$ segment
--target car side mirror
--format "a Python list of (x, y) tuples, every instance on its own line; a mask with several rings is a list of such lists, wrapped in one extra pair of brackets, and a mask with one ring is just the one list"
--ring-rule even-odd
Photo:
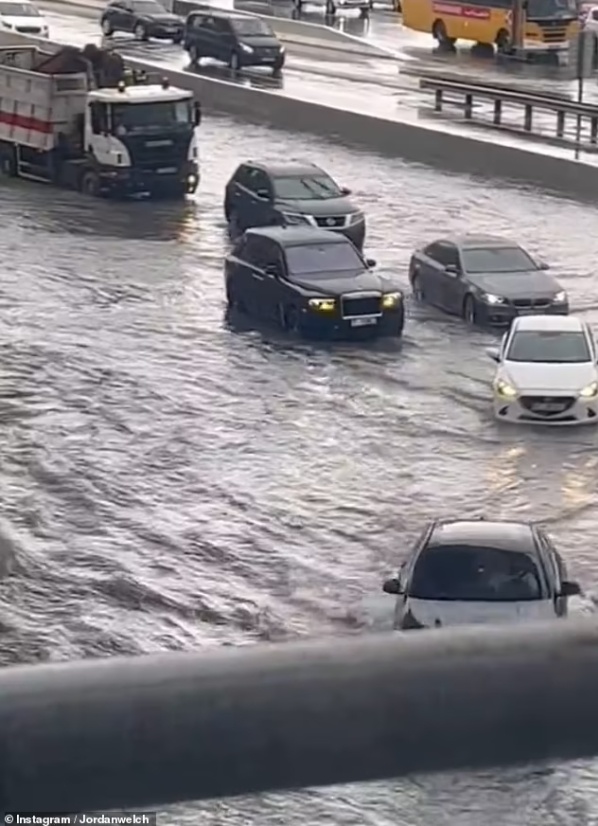
[(256, 193), (257, 197), (261, 200), (265, 200), (266, 201), (270, 200), (270, 194), (268, 190), (266, 189), (259, 189)]
[(343, 196), (348, 196), (352, 194), (352, 190), (346, 187), (342, 187), (340, 191)]
[(199, 126), (201, 122), (202, 117), (201, 104), (196, 101), (193, 106), (194, 122), (194, 126)]
[(387, 580), (383, 584), (383, 591), (388, 594), (397, 595), (402, 594), (402, 589), (399, 580), (396, 578), (392, 578)]
[(276, 264), (268, 264), (263, 271), (267, 274), (277, 278), (280, 277), (280, 267)]
[(445, 268), (445, 272), (450, 275), (453, 276), (457, 277), (459, 274), (459, 270), (457, 266), (455, 265), (447, 265)]
[(487, 347), (486, 350), (487, 355), (494, 361), (498, 363), (500, 360), (500, 352), (499, 348), (493, 347)]
[(366, 260), (366, 264), (369, 268), (373, 268), (377, 265), (377, 261), (376, 260), (371, 258), (367, 258)]
[(545, 261), (541, 259), (540, 258), (537, 262), (538, 268), (541, 270), (547, 270), (550, 268), (548, 263)]
[(581, 595), (581, 588), (578, 582), (572, 581), (563, 581), (561, 587), (560, 596), (565, 597), (570, 597), (577, 596)]

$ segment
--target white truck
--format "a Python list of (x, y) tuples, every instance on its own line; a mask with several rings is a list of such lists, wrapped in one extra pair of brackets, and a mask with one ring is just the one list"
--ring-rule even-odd
[(104, 88), (98, 88), (94, 73), (79, 50), (65, 49), (66, 55), (46, 53), (36, 46), (0, 47), (0, 170), (5, 174), (77, 189), (93, 196), (147, 194), (158, 197), (181, 197), (196, 190), (199, 182), (198, 150), (195, 129), (201, 118), (201, 110), (191, 91), (170, 87), (167, 81), (157, 85), (143, 83), (128, 85), (124, 79)]

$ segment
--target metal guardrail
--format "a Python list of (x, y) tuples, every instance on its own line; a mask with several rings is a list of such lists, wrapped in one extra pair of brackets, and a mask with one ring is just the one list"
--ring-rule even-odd
[(388, 778), (414, 773), (499, 765), (559, 758), (579, 758), (598, 754), (598, 624), (592, 620), (562, 620), (539, 626), (461, 629), (368, 635), (357, 638), (218, 649), (214, 652), (163, 655), (5, 668), (0, 670), (0, 811), (77, 813), (122, 808), (156, 807), (176, 802), (310, 786)]
[(465, 120), (474, 120), (474, 101), (481, 100), (493, 102), (493, 125), (499, 127), (514, 128), (503, 123), (503, 108), (505, 104), (521, 106), (523, 110), (523, 131), (534, 135), (533, 125), (534, 121), (533, 116), (535, 111), (549, 112), (555, 114), (555, 136), (560, 139), (565, 139), (566, 116), (573, 116), (576, 120), (589, 121), (589, 143), (595, 147), (598, 143), (598, 107), (592, 104), (579, 103), (546, 94), (534, 93), (479, 83), (426, 77), (421, 79), (419, 85), (422, 90), (434, 92), (435, 98), (434, 111), (441, 113), (446, 102), (445, 94), (462, 96)]

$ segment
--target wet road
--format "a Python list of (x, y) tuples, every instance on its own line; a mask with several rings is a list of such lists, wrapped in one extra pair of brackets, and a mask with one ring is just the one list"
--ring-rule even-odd
[[(326, 166), (341, 184), (351, 186), (369, 221), (368, 252), (405, 279), (410, 250), (433, 234), (467, 229), (512, 234), (548, 259), (570, 293), (574, 310), (598, 326), (596, 210), (532, 191), (485, 185), (271, 130), (206, 117), (202, 130), (203, 180), (196, 201), (184, 206), (103, 203), (23, 182), (3, 184), (0, 206), (0, 242), (5, 253), (0, 295), (3, 360), (0, 498), (3, 504), (0, 538), (14, 549), (13, 575), (0, 582), (1, 662), (29, 662), (358, 632), (385, 625), (371, 601), (391, 607), (380, 593), (381, 580), (396, 567), (424, 520), (431, 516), (480, 513), (543, 519), (550, 525), (574, 574), (592, 591), (598, 582), (594, 545), (598, 516), (598, 431), (539, 432), (498, 427), (490, 416), (489, 387), (493, 367), (483, 350), (494, 338), (421, 307), (410, 307), (404, 343), (326, 348), (286, 341), (278, 333), (225, 322), (222, 286), (222, 257), (227, 247), (221, 209), (225, 181), (241, 157), (309, 158)], [(573, 766), (423, 779), (184, 807), (167, 822), (243, 826), (313, 823), (349, 826), (483, 826), (587, 826), (598, 823), (598, 770), (593, 762)]]

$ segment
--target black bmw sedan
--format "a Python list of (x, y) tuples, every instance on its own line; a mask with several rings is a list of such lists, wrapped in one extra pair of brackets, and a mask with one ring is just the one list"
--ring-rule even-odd
[(156, 0), (112, 0), (103, 11), (100, 22), (104, 36), (110, 36), (115, 32), (126, 32), (134, 34), (135, 38), (142, 41), (151, 37), (171, 40), (175, 43), (179, 43), (183, 40), (184, 22), (180, 17), (169, 12)]
[(568, 296), (557, 280), (546, 271), (548, 267), (544, 262), (536, 260), (518, 244), (497, 236), (466, 235), (437, 240), (418, 250), (412, 256), (409, 267), (409, 278), (413, 293), (418, 300), (425, 301), (450, 313), (459, 315), (472, 324), (508, 325), (515, 316), (526, 314), (569, 314)]

